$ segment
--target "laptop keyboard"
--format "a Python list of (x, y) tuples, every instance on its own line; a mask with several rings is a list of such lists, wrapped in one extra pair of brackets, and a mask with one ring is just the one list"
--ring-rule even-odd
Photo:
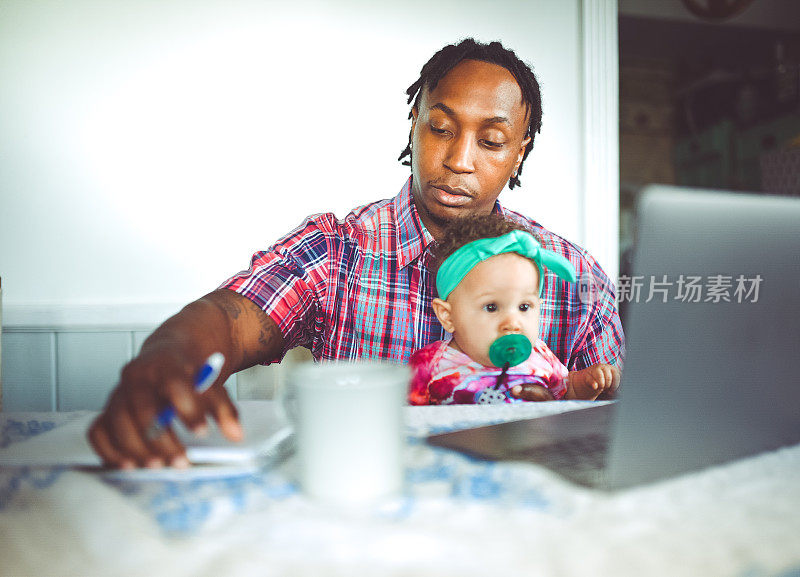
[(604, 470), (608, 445), (606, 436), (601, 434), (590, 434), (585, 436), (573, 438), (515, 452), (514, 455), (543, 465), (582, 485), (595, 486), (602, 483), (604, 476)]

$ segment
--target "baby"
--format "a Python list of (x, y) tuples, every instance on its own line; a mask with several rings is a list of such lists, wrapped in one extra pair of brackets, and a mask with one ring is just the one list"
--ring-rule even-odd
[[(434, 313), (452, 338), (432, 343), (414, 352), (409, 361), (414, 374), (409, 391), (409, 402), (414, 405), (519, 402), (522, 398), (595, 400), (600, 395), (611, 396), (619, 386), (620, 372), (613, 365), (599, 364), (577, 371), (569, 371), (539, 337), (539, 310), (545, 266), (564, 280), (575, 282), (575, 269), (567, 259), (542, 247), (533, 234), (499, 215), (491, 214), (461, 220), (449, 226), (444, 235), (445, 241), (436, 246), (436, 285), (439, 297), (433, 300)], [(534, 394), (522, 395), (523, 389)]]

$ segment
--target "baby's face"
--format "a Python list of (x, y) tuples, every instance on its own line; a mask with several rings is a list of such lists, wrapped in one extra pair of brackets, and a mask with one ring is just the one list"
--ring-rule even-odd
[(453, 344), (472, 359), (486, 366), (493, 365), (489, 359), (489, 347), (494, 340), (507, 334), (518, 333), (525, 335), (533, 342), (538, 336), (539, 324), (539, 270), (533, 262), (514, 253), (503, 253), (481, 262), (472, 269), (452, 292), (447, 300), (451, 307), (451, 319), (453, 327)]

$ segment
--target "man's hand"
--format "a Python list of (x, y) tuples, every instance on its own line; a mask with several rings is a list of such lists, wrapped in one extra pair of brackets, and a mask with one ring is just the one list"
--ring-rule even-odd
[[(142, 352), (123, 369), (119, 383), (110, 396), (105, 408), (89, 428), (88, 437), (92, 446), (107, 466), (121, 468), (174, 466), (185, 467), (189, 465), (184, 448), (173, 431), (168, 428), (151, 439), (148, 430), (160, 411), (168, 405), (174, 406), (177, 416), (187, 428), (201, 435), (207, 430), (206, 415), (211, 412), (223, 434), (233, 442), (244, 437), (237, 418), (237, 411), (222, 385), (230, 374), (264, 360), (276, 357), (284, 346), (284, 341), (276, 324), (251, 301), (231, 291), (220, 289), (192, 303), (157, 329), (143, 345)], [(220, 351), (227, 358), (218, 379), (210, 388), (201, 394), (194, 390), (195, 375), (209, 354)]]
[(211, 411), (225, 436), (232, 440), (241, 440), (242, 431), (237, 419), (237, 411), (222, 385), (229, 372), (225, 368), (215, 384), (201, 395), (193, 389), (194, 376), (203, 362), (202, 358), (194, 359), (167, 346), (151, 348), (133, 360), (123, 369), (119, 384), (112, 393), (103, 412), (90, 427), (89, 436), (91, 444), (106, 464), (113, 467), (130, 468), (141, 466), (156, 468), (166, 465), (185, 468), (189, 465), (184, 448), (171, 428), (162, 431), (154, 438), (150, 438), (148, 430), (162, 408), (168, 405), (173, 406), (179, 419), (193, 432), (202, 436), (207, 432), (206, 413)]
[(621, 377), (620, 372), (615, 366), (600, 363), (578, 371), (570, 371), (568, 375), (568, 389), (564, 398), (570, 400), (574, 399), (581, 400), (594, 400), (601, 396), (605, 398), (613, 398), (619, 386)]

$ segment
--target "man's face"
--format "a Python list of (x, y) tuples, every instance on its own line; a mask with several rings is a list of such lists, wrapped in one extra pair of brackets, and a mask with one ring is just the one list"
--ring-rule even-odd
[(456, 66), (430, 91), (423, 89), (418, 108), (412, 111), (412, 154), (413, 196), (418, 213), (429, 232), (436, 238), (449, 220), (473, 214), (489, 214), (498, 196), (522, 160), (529, 138), (525, 137), (528, 121), (520, 88), (511, 73), (499, 65), (466, 59)]
[(538, 337), (539, 325), (539, 270), (532, 261), (514, 253), (505, 253), (491, 257), (475, 266), (449, 295), (446, 302), (436, 299), (434, 303), (434, 309), (444, 328), (453, 335), (453, 346), (474, 360), (486, 366), (492, 366), (489, 356), (489, 348), (496, 339), (509, 334), (523, 334), (533, 342)]

